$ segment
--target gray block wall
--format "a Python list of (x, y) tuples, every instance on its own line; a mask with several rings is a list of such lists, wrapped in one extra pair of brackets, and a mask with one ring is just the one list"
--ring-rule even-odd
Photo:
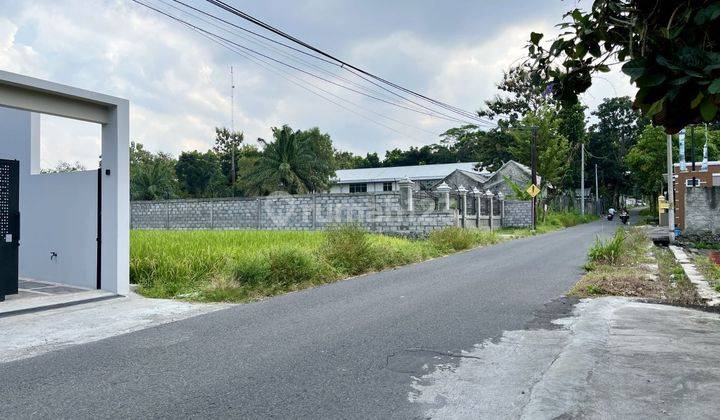
[[(193, 199), (158, 201), (140, 201), (131, 203), (131, 229), (165, 229), (180, 230), (209, 229), (316, 230), (339, 224), (357, 223), (373, 232), (414, 236), (423, 236), (435, 229), (459, 225), (457, 210), (437, 211), (431, 208), (417, 209), (411, 212), (405, 210), (401, 204), (399, 192), (395, 191), (359, 194), (288, 195), (251, 198)], [(502, 226), (529, 226), (529, 212), (529, 205), (509, 201), (505, 211), (512, 219), (504, 222)], [(495, 219), (494, 226), (500, 226), (500, 219)]]
[(532, 227), (532, 201), (524, 201), (506, 200), (504, 203), (504, 216), (502, 222), (502, 227)]
[(690, 188), (686, 189), (685, 198), (685, 234), (720, 233), (720, 187), (705, 187), (703, 188)]
[(384, 192), (382, 193), (349, 194), (295, 195), (249, 198), (193, 199), (158, 201), (140, 201), (131, 203), (131, 228), (136, 229), (169, 229), (178, 230), (213, 229), (307, 230), (323, 229), (333, 225), (352, 223), (357, 223), (374, 232), (415, 236), (422, 236), (437, 228), (456, 225), (455, 212), (437, 212), (433, 210), (406, 212), (401, 206), (398, 192)]

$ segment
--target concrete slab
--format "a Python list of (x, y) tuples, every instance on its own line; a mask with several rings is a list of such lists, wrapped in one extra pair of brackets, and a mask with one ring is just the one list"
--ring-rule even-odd
[(644, 303), (626, 298), (602, 298), (582, 301), (575, 309), (574, 316), (555, 321), (558, 329), (507, 331), (499, 342), (485, 342), (464, 355), (457, 366), (442, 367), (416, 380), (409, 400), (421, 404), (426, 415), (433, 418), (651, 418), (713, 418), (720, 409), (720, 401), (716, 398), (720, 391), (720, 315), (684, 308)]
[[(131, 292), (127, 297), (118, 297), (108, 300), (88, 303), (0, 318), (0, 329), (2, 336), (0, 343), (0, 363), (23, 359), (70, 346), (94, 341), (184, 319), (230, 307), (230, 304), (198, 304), (179, 301), (144, 298)], [(44, 296), (38, 298), (18, 300), (17, 303), (36, 303), (41, 299), (58, 299), (59, 296)], [(89, 291), (84, 295), (104, 293), (114, 297), (111, 293), (99, 291)]]
[(8, 295), (5, 302), (0, 302), (0, 318), (2, 318), (20, 313), (34, 312), (66, 306), (112, 298), (118, 296), (110, 292), (99, 290), (86, 290), (70, 293), (52, 293), (53, 291), (46, 293), (36, 292), (43, 289), (34, 289), (32, 290), (21, 290), (18, 295)]

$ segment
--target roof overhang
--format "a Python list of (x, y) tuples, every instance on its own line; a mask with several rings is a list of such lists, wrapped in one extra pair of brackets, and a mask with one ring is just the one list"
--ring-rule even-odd
[(110, 119), (109, 113), (118, 106), (127, 105), (127, 100), (47, 81), (0, 70), (0, 106), (18, 109), (101, 124), (107, 124)]

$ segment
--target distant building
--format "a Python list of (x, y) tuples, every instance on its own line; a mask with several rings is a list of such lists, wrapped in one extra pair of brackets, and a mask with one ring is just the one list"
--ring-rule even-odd
[(476, 187), (482, 190), (490, 189), (496, 192), (501, 191), (507, 195), (513, 195), (512, 189), (507, 185), (506, 178), (518, 184), (523, 188), (530, 183), (530, 169), (526, 166), (512, 160), (507, 162), (499, 169), (492, 173), (485, 170), (477, 170), (479, 162), (471, 162), (392, 167), (353, 169), (336, 171), (336, 175), (329, 193), (353, 193), (397, 191), (399, 181), (407, 177), (414, 181), (416, 190), (433, 190), (445, 181), (454, 191), (461, 185), (470, 190)]
[(462, 163), (438, 164), (407, 166), (337, 170), (329, 193), (351, 193), (397, 191), (399, 180), (409, 177), (415, 184), (416, 189), (425, 190), (443, 179), (456, 170), (461, 170), (473, 173), (480, 174), (475, 168), (479, 162), (466, 162)]
[[(681, 171), (678, 163), (674, 163), (674, 187), (675, 209), (675, 225), (683, 231), (686, 229), (685, 198), (687, 189), (695, 187), (700, 188), (705, 188), (720, 187), (720, 161), (712, 161), (708, 163), (708, 168), (705, 172), (701, 170), (702, 162), (696, 162), (696, 171), (691, 171), (691, 163), (687, 163), (687, 171)], [(714, 208), (713, 211), (718, 211)]]

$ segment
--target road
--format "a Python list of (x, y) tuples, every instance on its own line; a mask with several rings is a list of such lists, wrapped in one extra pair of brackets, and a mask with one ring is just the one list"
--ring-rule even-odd
[(514, 241), (270, 299), (23, 360), (0, 365), (1, 412), (5, 418), (32, 417), (74, 418), (295, 417), (332, 418), (414, 418), (423, 415), (420, 407), (408, 400), (412, 378), (424, 375), (440, 363), (457, 363), (456, 354), (486, 340), (500, 337), (504, 331), (528, 328), (571, 308), (558, 298), (580, 277), (587, 250), (598, 234), (608, 234), (617, 224), (600, 221), (548, 234)]

